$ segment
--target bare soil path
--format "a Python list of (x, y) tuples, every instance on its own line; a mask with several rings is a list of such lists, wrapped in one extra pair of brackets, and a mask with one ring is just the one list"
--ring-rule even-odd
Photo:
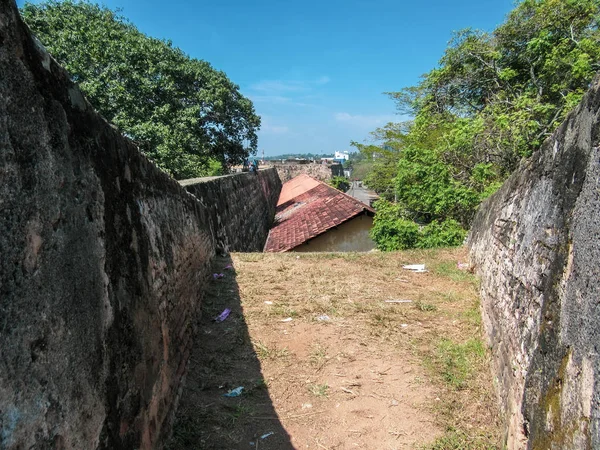
[[(464, 249), (452, 250), (357, 254), (235, 254), (215, 260), (214, 271), (225, 275), (214, 281), (204, 302), (197, 340), (169, 449), (465, 449), (498, 448), (499, 430), (488, 366), (487, 348), (482, 344), (475, 277), (456, 267), (465, 260)], [(425, 263), (429, 272), (417, 274), (402, 268), (403, 264)], [(232, 312), (222, 323), (212, 320), (228, 307)], [(241, 396), (227, 397), (223, 394), (242, 386)]]

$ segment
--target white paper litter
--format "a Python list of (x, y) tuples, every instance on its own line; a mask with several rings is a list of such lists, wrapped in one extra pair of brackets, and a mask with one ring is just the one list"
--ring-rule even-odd
[(414, 264), (410, 265), (404, 265), (403, 268), (404, 269), (413, 271), (418, 273), (427, 272), (426, 267), (425, 269), (425, 264)]

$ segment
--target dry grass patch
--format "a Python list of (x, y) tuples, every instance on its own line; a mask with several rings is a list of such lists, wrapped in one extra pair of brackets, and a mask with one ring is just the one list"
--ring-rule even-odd
[[(234, 291), (239, 292), (239, 315), (220, 329), (210, 322), (203, 326), (213, 336), (231, 336), (232, 342), (214, 342), (214, 348), (202, 348), (203, 367), (214, 381), (198, 401), (215, 402), (217, 419), (209, 420), (212, 432), (201, 435), (206, 449), (219, 438), (231, 448), (252, 448), (253, 437), (273, 430), (276, 434), (258, 443), (262, 450), (294, 448), (379, 449), (408, 448), (446, 449), (499, 448), (500, 435), (489, 368), (488, 351), (482, 343), (476, 279), (469, 273), (458, 270), (457, 263), (467, 259), (463, 249), (386, 253), (338, 253), (232, 254), (235, 273)], [(222, 399), (223, 383), (229, 388), (238, 383), (251, 387), (240, 399)], [(426, 263), (429, 273), (415, 273), (402, 269), (403, 264)], [(216, 314), (229, 300), (208, 298)], [(248, 376), (248, 367), (254, 360), (260, 365), (260, 376)], [(271, 408), (276, 414), (277, 422), (270, 422), (272, 415), (264, 412)], [(188, 419), (182, 423), (200, 424), (199, 418)], [(245, 335), (250, 346), (238, 344)], [(199, 409), (202, 420), (207, 420), (204, 409)], [(236, 327), (241, 338), (235, 340)], [(220, 287), (231, 281), (226, 277)]]
[[(332, 320), (328, 323), (318, 323), (317, 327), (333, 326), (339, 336), (358, 341), (365, 349), (365, 357), (391, 348), (399, 360), (418, 364), (427, 370), (419, 376), (435, 386), (435, 399), (421, 407), (432, 414), (443, 433), (431, 448), (460, 448), (471, 436), (477, 444), (468, 448), (486, 448), (498, 445), (499, 429), (488, 366), (488, 352), (482, 342), (477, 280), (472, 274), (458, 269), (457, 263), (466, 261), (465, 250), (417, 250), (394, 253), (315, 253), (264, 255), (261, 266), (245, 264), (246, 255), (234, 255), (240, 276), (243, 305), (259, 328), (262, 322), (256, 310), (268, 315), (293, 317), (295, 322), (315, 323), (316, 317), (325, 314)], [(308, 349), (308, 365), (313, 368), (327, 361), (323, 347)], [(418, 274), (401, 269), (403, 264), (424, 263), (430, 272)], [(277, 294), (277, 304), (264, 308), (265, 295), (286, 292), (285, 299)], [(262, 292), (258, 293), (245, 288), (261, 282)], [(386, 303), (385, 300), (412, 300), (412, 303)]]

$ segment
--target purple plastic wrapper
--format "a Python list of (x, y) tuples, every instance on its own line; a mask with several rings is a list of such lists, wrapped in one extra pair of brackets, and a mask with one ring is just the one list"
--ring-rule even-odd
[(221, 322), (223, 321), (230, 315), (231, 311), (229, 308), (226, 308), (221, 314), (214, 319), (217, 322)]

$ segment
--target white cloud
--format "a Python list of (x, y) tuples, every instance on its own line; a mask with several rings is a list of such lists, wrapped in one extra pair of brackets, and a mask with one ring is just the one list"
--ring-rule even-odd
[(384, 125), (390, 122), (398, 122), (398, 116), (392, 115), (353, 115), (346, 112), (340, 112), (333, 115), (335, 120), (339, 122), (346, 123), (353, 126), (363, 127), (367, 128), (371, 127), (375, 127)]
[(283, 104), (291, 102), (291, 98), (283, 96), (271, 95), (249, 95), (249, 97), (253, 102), (258, 103)]
[(332, 80), (327, 76), (323, 76), (321, 77), (315, 81), (315, 84), (319, 85), (323, 85), (328, 83)]
[[(258, 103), (279, 105), (284, 104), (294, 106), (299, 106), (308, 107), (315, 106), (314, 104), (301, 101), (296, 101), (289, 97), (277, 95), (247, 95), (254, 103)], [(302, 100), (313, 97), (309, 96), (302, 96), (297, 99)]]
[(289, 127), (285, 126), (273, 126), (267, 125), (261, 127), (261, 131), (262, 131), (269, 134), (285, 134), (289, 132)]
[(330, 78), (327, 76), (323, 76), (312, 80), (263, 80), (250, 86), (252, 90), (273, 95), (279, 93), (305, 92), (311, 90), (317, 86), (321, 86), (330, 82)]
[(276, 135), (287, 134), (289, 131), (289, 127), (285, 125), (273, 123), (270, 118), (263, 116), (261, 118), (261, 125), (260, 132), (264, 134), (269, 134)]
[(301, 91), (306, 89), (304, 82), (294, 81), (270, 80), (264, 80), (251, 86), (251, 89), (261, 92), (290, 92)]

